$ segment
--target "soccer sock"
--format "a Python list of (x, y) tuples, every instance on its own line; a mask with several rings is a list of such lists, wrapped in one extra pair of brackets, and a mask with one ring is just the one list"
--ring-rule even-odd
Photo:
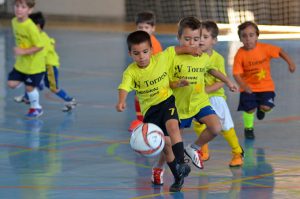
[(254, 113), (251, 113), (243, 112), (243, 118), (244, 124), (244, 128), (253, 128), (254, 124)]
[(137, 96), (134, 97), (134, 102), (135, 106), (136, 116), (138, 120), (143, 121), (144, 118), (141, 112), (141, 110), (139, 102)]
[(222, 131), (222, 134), (225, 139), (231, 148), (232, 149), (232, 153), (235, 154), (240, 154), (242, 153), (242, 149), (239, 143), (239, 141), (236, 135), (235, 129), (234, 128), (230, 128), (230, 129), (226, 131)]
[(205, 124), (202, 124), (194, 120), (192, 121), (193, 125), (193, 128), (197, 136), (198, 138), (204, 130), (205, 130), (206, 126)]
[(62, 99), (67, 102), (71, 101), (73, 98), (68, 95), (63, 89), (61, 89), (55, 94)]
[(183, 142), (179, 142), (175, 144), (172, 147), (173, 152), (175, 156), (176, 161), (179, 163), (184, 163), (184, 146)]
[(27, 93), (26, 91), (23, 97), (24, 98), (28, 100), (29, 100), (29, 98)]
[(36, 109), (40, 109), (41, 107), (39, 103), (39, 93), (35, 87), (33, 90), (34, 91), (28, 92), (27, 93), (30, 103), (30, 107)]
[(172, 162), (169, 162), (167, 163), (172, 173), (175, 178), (177, 177), (177, 172), (176, 167), (177, 163), (175, 158)]

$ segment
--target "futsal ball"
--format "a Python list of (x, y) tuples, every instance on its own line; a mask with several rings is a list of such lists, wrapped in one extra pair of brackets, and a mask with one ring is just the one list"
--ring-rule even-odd
[(152, 157), (157, 155), (163, 150), (165, 143), (164, 134), (162, 130), (156, 125), (152, 123), (142, 123), (133, 130), (131, 135), (130, 142), (131, 148), (136, 152), (146, 157)]

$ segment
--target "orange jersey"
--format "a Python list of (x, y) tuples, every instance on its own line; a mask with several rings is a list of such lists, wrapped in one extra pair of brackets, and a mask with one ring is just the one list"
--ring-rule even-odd
[(151, 41), (153, 50), (153, 54), (158, 54), (156, 53), (162, 52), (162, 48), (160, 43), (154, 35), (151, 35)]
[[(258, 92), (273, 91), (275, 90), (275, 86), (271, 76), (270, 64), (271, 58), (278, 58), (281, 50), (281, 48), (273, 45), (261, 43), (258, 42), (255, 48), (250, 50), (245, 50), (244, 48), (240, 48), (236, 54), (234, 60), (233, 71), (233, 75), (240, 75), (244, 82), (251, 88), (253, 92)], [(241, 92), (243, 91), (241, 88)]]

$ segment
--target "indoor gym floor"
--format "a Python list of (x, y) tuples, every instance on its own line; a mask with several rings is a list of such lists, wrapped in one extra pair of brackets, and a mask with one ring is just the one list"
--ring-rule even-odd
[[(210, 143), (211, 157), (205, 164), (205, 169), (199, 170), (191, 164), (192, 171), (185, 181), (184, 187), (181, 193), (169, 193), (168, 190), (174, 179), (168, 169), (165, 174), (165, 184), (161, 187), (152, 185), (150, 180), (151, 168), (155, 159), (149, 159), (138, 156), (130, 148), (128, 142), (130, 135), (127, 131), (130, 121), (134, 119), (133, 94), (129, 95), (127, 111), (120, 113), (116, 112), (115, 107), (118, 95), (117, 87), (121, 80), (122, 72), (131, 59), (127, 56), (126, 33), (115, 31), (101, 31), (61, 28), (52, 28), (47, 31), (57, 42), (57, 50), (61, 58), (60, 85), (78, 100), (78, 107), (72, 113), (63, 113), (61, 110), (63, 102), (47, 90), (41, 91), (41, 103), (44, 109), (44, 115), (35, 120), (27, 120), (24, 115), (28, 109), (27, 105), (14, 103), (13, 97), (22, 94), (25, 89), (9, 90), (6, 85), (6, 78), (14, 63), (12, 49), (14, 44), (11, 32), (8, 26), (0, 29), (0, 133), (0, 166), (1, 170), (0, 187), (0, 199), (76, 199), (149, 198), (168, 198), (239, 199), (300, 198), (300, 136), (300, 91), (299, 68), (294, 74), (290, 74), (284, 60), (272, 60), (272, 72), (277, 88), (276, 107), (264, 120), (255, 122), (256, 139), (252, 141), (244, 140), (241, 113), (236, 111), (239, 93), (227, 93), (228, 101), (236, 127), (237, 134), (246, 154), (243, 167), (230, 169), (227, 164), (231, 158), (230, 148), (222, 137), (218, 137)], [(300, 67), (300, 40), (263, 40), (269, 43), (282, 46)], [(231, 76), (232, 58), (240, 44), (236, 42), (220, 41), (215, 48), (227, 59), (227, 73)], [(172, 34), (161, 34), (157, 37), (165, 47), (177, 44), (176, 36)], [(196, 137), (192, 130), (188, 129), (184, 134), (185, 143), (191, 143)]]

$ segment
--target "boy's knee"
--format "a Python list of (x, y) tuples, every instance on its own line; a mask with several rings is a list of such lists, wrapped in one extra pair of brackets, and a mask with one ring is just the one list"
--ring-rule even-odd
[(209, 132), (213, 135), (216, 136), (220, 134), (221, 134), (222, 128), (220, 124), (217, 124), (208, 128)]
[(261, 105), (260, 107), (260, 111), (261, 110), (265, 112), (267, 112), (271, 110), (272, 108), (268, 106), (264, 105)]
[(7, 84), (8, 87), (14, 89), (19, 85), (19, 83), (14, 81), (8, 81)]

